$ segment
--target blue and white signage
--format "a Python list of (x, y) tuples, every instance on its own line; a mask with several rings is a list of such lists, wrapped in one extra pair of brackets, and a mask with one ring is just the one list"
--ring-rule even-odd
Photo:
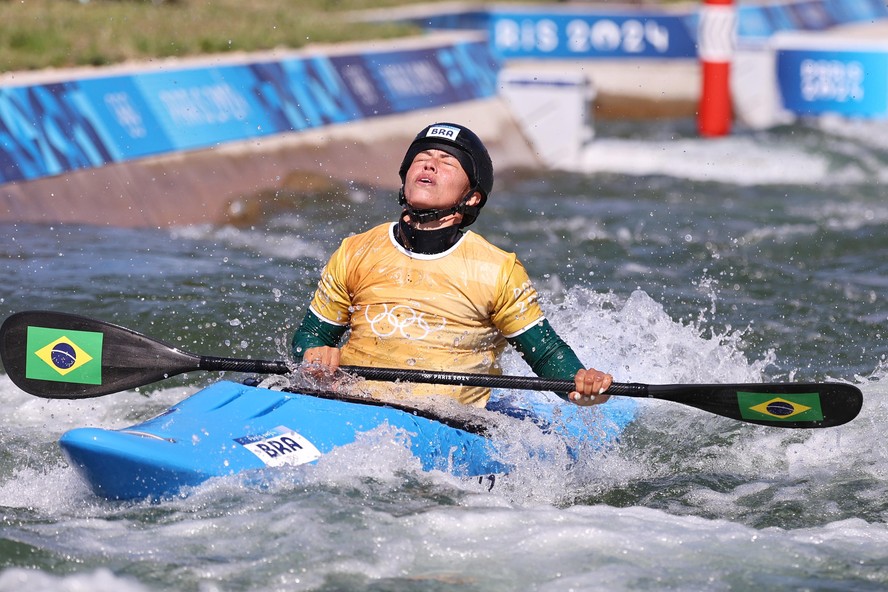
[(16, 87), (0, 87), (0, 184), (28, 180), (167, 152), (214, 147), (221, 143), (290, 132), (480, 98), (495, 95), (499, 64), (482, 41), (415, 49), (333, 56), (297, 57), (275, 61), (170, 70)]
[(545, 58), (564, 59), (587, 58), (676, 58), (696, 56), (695, 33), (696, 20), (690, 15), (637, 12), (618, 13), (588, 12), (518, 12), (492, 11), (489, 23), (489, 32), (492, 52), (502, 59), (523, 58)]
[(265, 433), (237, 438), (234, 440), (255, 455), (267, 466), (282, 466), (287, 465), (296, 466), (312, 462), (318, 459), (322, 456), (319, 450), (307, 439), (298, 433), (284, 426), (279, 426)]
[(755, 3), (738, 6), (739, 16), (739, 28), (738, 32), (741, 37), (766, 37), (780, 32), (803, 31), (819, 31), (838, 25), (859, 22), (871, 22), (875, 20), (888, 17), (888, 7), (883, 0), (797, 0), (777, 3)]
[(888, 46), (884, 50), (858, 51), (833, 49), (817, 50), (798, 48), (781, 48), (776, 51), (777, 78), (784, 107), (791, 112), (803, 115), (814, 115), (832, 113), (851, 116), (874, 117), (888, 117)]

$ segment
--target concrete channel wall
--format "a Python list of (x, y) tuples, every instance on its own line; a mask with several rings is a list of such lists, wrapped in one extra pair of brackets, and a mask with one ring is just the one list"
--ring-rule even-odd
[[(238, 221), (262, 211), (257, 196), (354, 184), (394, 189), (398, 185), (397, 168), (409, 141), (421, 127), (436, 121), (455, 121), (472, 127), (488, 144), (500, 179), (523, 170), (551, 167), (553, 157), (530, 139), (526, 119), (502, 93), (500, 73), (504, 68), (542, 77), (565, 71), (587, 77), (594, 89), (594, 117), (692, 117), (695, 113), (701, 82), (695, 51), (696, 4), (680, 5), (669, 12), (624, 5), (596, 15), (595, 8), (574, 5), (503, 7), (487, 10), (446, 3), (411, 9), (402, 18), (451, 29), (416, 39), (324, 47), (301, 51), (165, 61), (98, 69), (3, 74), (0, 78), (0, 222), (111, 224), (117, 226), (161, 226)], [(739, 7), (740, 37), (765, 39), (786, 27), (815, 32), (837, 31), (884, 40), (886, 6), (882, 0), (783, 0)], [(734, 94), (738, 114), (768, 123), (780, 120), (779, 106), (765, 101), (756, 93)], [(760, 90), (772, 70), (767, 53), (736, 69), (735, 87)], [(566, 36), (581, 9), (588, 12), (590, 38), (579, 54)], [(645, 32), (628, 45), (630, 31)], [(592, 34), (602, 22), (600, 44)]]
[(250, 195), (325, 181), (396, 187), (398, 166), (409, 141), (425, 125), (442, 119), (466, 123), (487, 139), (499, 167), (533, 167), (539, 164), (497, 93), (496, 83), (499, 66), (477, 34), (451, 33), (377, 45), (369, 44), (283, 54), (169, 62), (151, 67), (36, 74), (3, 80), (0, 97), (0, 220), (23, 222), (71, 222), (128, 226), (159, 226), (226, 221), (239, 212)]

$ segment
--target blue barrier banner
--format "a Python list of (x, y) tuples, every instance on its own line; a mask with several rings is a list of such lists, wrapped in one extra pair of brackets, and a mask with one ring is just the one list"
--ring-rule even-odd
[[(679, 29), (678, 36), (696, 38), (697, 8), (683, 14), (628, 9), (619, 14), (618, 10), (597, 7), (580, 10), (570, 10), (552, 5), (544, 12), (538, 8), (522, 10), (491, 8), (489, 13), (475, 10), (412, 18), (407, 21), (428, 29), (486, 29), (491, 35), (491, 40), (501, 46), (495, 49), (499, 57), (549, 57), (553, 52), (552, 46), (560, 47), (557, 57), (599, 57), (603, 54), (595, 48), (608, 47), (619, 37), (626, 37), (626, 51), (604, 51), (603, 57), (617, 57), (617, 53), (626, 53), (628, 58), (636, 55), (649, 56), (636, 50), (642, 44), (638, 41), (647, 35), (653, 38), (648, 42), (654, 47), (662, 47), (665, 30), (673, 31), (670, 19), (683, 19), (686, 32)], [(742, 37), (766, 37), (781, 31), (821, 30), (837, 25), (869, 21), (888, 17), (888, 4), (883, 0), (785, 0), (778, 3), (735, 3), (738, 16), (738, 35)], [(588, 44), (593, 46), (593, 52), (564, 50), (566, 38), (578, 47), (587, 42), (564, 32), (563, 19), (581, 19), (589, 23), (602, 21), (600, 36), (606, 36), (608, 40), (604, 41), (599, 37), (597, 44), (589, 40)], [(638, 21), (651, 29), (642, 31), (631, 21)], [(646, 23), (659, 22), (659, 30)], [(582, 26), (574, 33), (582, 39)], [(494, 21), (504, 19), (509, 22), (497, 25)], [(626, 27), (625, 34), (615, 30)], [(687, 57), (687, 55), (673, 55), (667, 57)], [(497, 41), (497, 26), (501, 27)]]
[(421, 17), (407, 18), (406, 21), (426, 29), (459, 30), (481, 30), (486, 29), (489, 17), (488, 11), (483, 9), (475, 10), (470, 10), (465, 11), (426, 15)]
[(825, 4), (827, 9), (837, 22), (842, 23), (850, 23), (860, 21), (864, 21), (883, 17), (888, 15), (888, 9), (884, 2), (877, 4), (878, 0), (825, 0)]
[(794, 49), (778, 49), (776, 53), (777, 77), (784, 107), (797, 114), (810, 115), (833, 113), (851, 116), (876, 117), (888, 117), (888, 49), (881, 51), (854, 51)]
[(362, 115), (366, 117), (433, 107), (467, 100), (493, 96), (496, 92), (496, 77), (499, 67), (484, 44), (459, 44), (450, 46), (405, 52), (332, 57), (330, 61), (356, 100)]
[(330, 59), (322, 56), (309, 59), (291, 59), (248, 66), (254, 78), (250, 93), (256, 97), (270, 121), (265, 133), (278, 133), (308, 129), (325, 125), (343, 123), (360, 118), (362, 114), (346, 83), (339, 74)]
[(27, 179), (56, 174), (78, 168), (101, 166), (114, 160), (117, 154), (107, 142), (101, 121), (80, 94), (77, 83), (71, 82), (25, 87), (0, 89), (0, 181)]
[(759, 37), (763, 38), (771, 36), (776, 31), (774, 23), (770, 16), (764, 9), (764, 7), (756, 5), (745, 5), (737, 7), (737, 16), (738, 20), (737, 29), (737, 33), (739, 37)]
[(88, 79), (72, 83), (78, 87), (83, 112), (88, 110), (94, 113), (107, 147), (114, 161), (118, 161), (173, 151), (176, 147), (161, 125), (136, 83), (135, 77), (129, 76)]
[(494, 96), (499, 65), (483, 41), (427, 48), (330, 57), (322, 56), (226, 66), (159, 71), (29, 86), (0, 88), (0, 183), (28, 180), (85, 168), (181, 150), (208, 148), (222, 143), (296, 131), (372, 117)]
[(135, 77), (134, 81), (147, 105), (175, 149), (192, 149), (211, 146), (223, 142), (254, 137), (271, 131), (271, 123), (261, 105), (249, 91), (255, 81), (245, 66), (232, 66), (189, 70), (156, 72)]
[(764, 6), (763, 9), (768, 18), (771, 22), (775, 32), (786, 31), (795, 31), (803, 29), (797, 18), (795, 13), (791, 10), (789, 5), (783, 4), (772, 5)]
[(834, 26), (838, 24), (826, 7), (824, 0), (804, 0), (806, 1), (795, 2), (787, 5), (788, 10), (792, 13), (795, 19), (799, 24), (799, 28), (806, 30), (823, 30)]
[(499, 58), (552, 58), (556, 59), (597, 58), (679, 58), (696, 57), (696, 14), (680, 15), (634, 11), (622, 14), (554, 11), (542, 12), (514, 12), (493, 10), (488, 31), (492, 50)]
[(768, 5), (743, 5), (738, 7), (738, 35), (742, 37), (767, 37), (780, 31), (791, 31), (822, 30), (839, 25), (870, 21), (888, 17), (888, 5), (882, 0), (801, 0), (799, 1)]

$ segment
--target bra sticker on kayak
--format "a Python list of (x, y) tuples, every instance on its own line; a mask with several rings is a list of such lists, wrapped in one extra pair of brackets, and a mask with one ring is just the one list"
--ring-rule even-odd
[(259, 458), (266, 466), (299, 465), (309, 463), (321, 457), (320, 451), (308, 440), (296, 432), (284, 426), (279, 426), (260, 435), (253, 435), (236, 438), (235, 441), (243, 446)]

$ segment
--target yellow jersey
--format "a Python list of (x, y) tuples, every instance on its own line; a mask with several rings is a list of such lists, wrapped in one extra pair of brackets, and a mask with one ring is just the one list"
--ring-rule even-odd
[[(341, 364), (352, 365), (442, 371), (500, 374), (496, 359), (506, 345), (506, 338), (517, 336), (544, 319), (536, 291), (517, 255), (499, 249), (477, 234), (467, 231), (454, 246), (442, 253), (430, 255), (413, 253), (400, 246), (395, 238), (397, 223), (385, 223), (366, 232), (344, 239), (324, 269), (310, 307), (313, 313), (327, 322), (351, 328), (347, 343), (342, 347)], [(484, 406), (489, 398), (489, 388), (425, 385), (411, 385), (411, 394), (440, 394), (452, 396), (465, 404)]]

